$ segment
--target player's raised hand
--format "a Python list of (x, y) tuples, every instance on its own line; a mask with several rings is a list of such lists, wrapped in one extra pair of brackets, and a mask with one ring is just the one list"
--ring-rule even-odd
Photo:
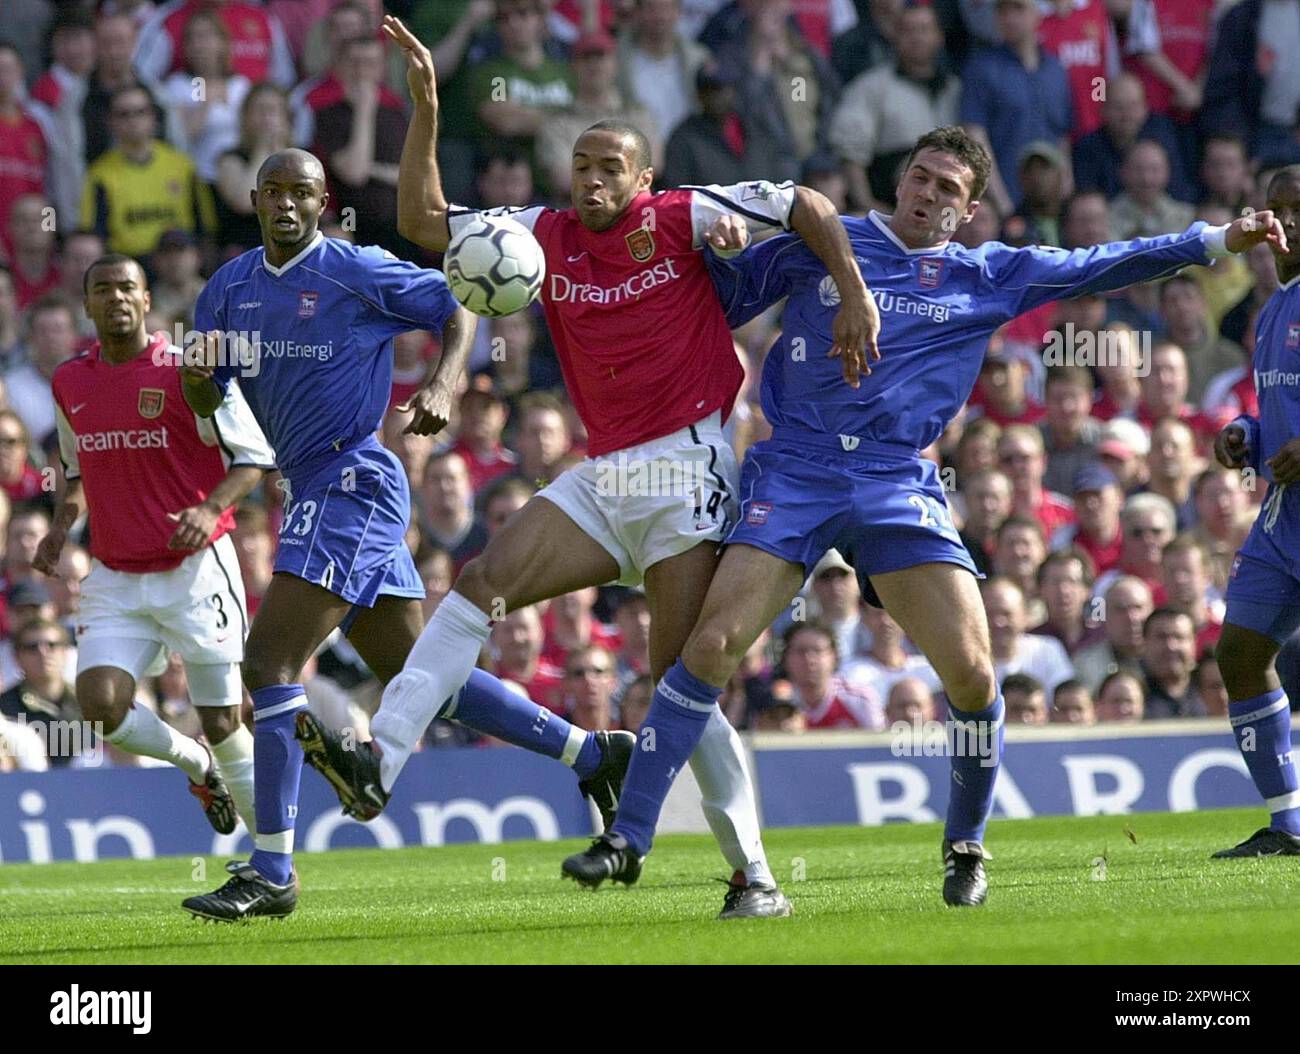
[(413, 102), (417, 108), (425, 108), (436, 111), (438, 104), (436, 74), (431, 54), (428, 49), (395, 15), (385, 15), (381, 30), (402, 49), (407, 65), (407, 83)]
[(453, 397), (451, 391), (440, 385), (429, 385), (416, 391), (407, 402), (396, 407), (396, 411), (404, 413), (414, 411), (412, 419), (403, 431), (403, 434), (436, 435), (447, 427), (450, 420)]
[(60, 528), (56, 526), (49, 531), (39, 542), (32, 564), (34, 569), (44, 575), (51, 577), (60, 577), (57, 570), (66, 539), (66, 533)]
[(1237, 469), (1246, 465), (1249, 454), (1245, 429), (1235, 424), (1229, 424), (1219, 431), (1215, 439), (1214, 448), (1215, 457), (1222, 466), (1232, 469)]
[(211, 330), (204, 334), (200, 345), (193, 352), (187, 348), (183, 355), (181, 370), (182, 379), (193, 384), (212, 379), (218, 363), (222, 337), (221, 331)]
[(750, 239), (748, 228), (741, 216), (728, 214), (714, 221), (705, 232), (704, 240), (720, 257), (729, 258), (736, 255), (748, 246)]
[(881, 359), (877, 341), (881, 323), (878, 310), (870, 291), (863, 287), (861, 297), (844, 300), (832, 323), (832, 346), (827, 357), (842, 359), (844, 380), (853, 388), (859, 388), (861, 376), (871, 374), (870, 363)]
[(1266, 463), (1272, 471), (1273, 481), (1279, 484), (1291, 484), (1300, 481), (1300, 438), (1292, 438), (1271, 458)]
[(166, 518), (179, 524), (168, 543), (168, 549), (181, 550), (197, 550), (206, 545), (217, 526), (221, 511), (206, 503), (202, 503), (182, 510), (178, 513), (168, 513)]
[(1280, 221), (1271, 210), (1250, 211), (1230, 224), (1226, 232), (1225, 241), (1226, 248), (1233, 253), (1241, 253), (1261, 242), (1267, 242), (1276, 252), (1283, 253), (1288, 251), (1287, 237)]

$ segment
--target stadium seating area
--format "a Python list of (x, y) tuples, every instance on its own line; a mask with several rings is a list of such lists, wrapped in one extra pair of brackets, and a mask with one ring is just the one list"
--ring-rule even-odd
[[(0, 32), (0, 406), (0, 716), (39, 711), (75, 718), (73, 634), (87, 550), (69, 544), (60, 580), (36, 576), (30, 566), (61, 482), (49, 376), (94, 338), (80, 301), (83, 271), (103, 251), (130, 252), (149, 268), (155, 329), (183, 335), (206, 274), (261, 241), (248, 197), (260, 161), (288, 144), (311, 148), (326, 165), (332, 198), (325, 233), (425, 259), (396, 232), (397, 169), (408, 112), (402, 57), (376, 30), (383, 10), (402, 16), (433, 52), (440, 82), (443, 177), (450, 200), (481, 207), (567, 201), (568, 153), (580, 130), (601, 117), (626, 117), (648, 132), (661, 185), (795, 179), (823, 191), (847, 214), (890, 209), (895, 176), (916, 137), (938, 124), (965, 123), (987, 139), (997, 170), (981, 209), (957, 239), (1074, 247), (1228, 221), (1261, 201), (1269, 172), (1300, 159), (1300, 76), (1300, 1), (1240, 0), (550, 0), (195, 0), (10, 0)], [(1256, 404), (1250, 363), (1255, 315), (1277, 284), (1268, 247), (1119, 295), (1056, 304), (1013, 321), (993, 340), (968, 408), (928, 454), (941, 464), (954, 519), (987, 578), (982, 587), (1010, 721), (1094, 723), (1226, 714), (1227, 696), (1212, 656), (1233, 556), (1264, 494), (1249, 478), (1217, 467), (1209, 449), (1219, 427)], [(532, 493), (584, 455), (584, 430), (568, 401), (539, 310), (482, 323), (455, 422), (436, 440), (403, 434), (402, 404), (439, 350), (433, 333), (410, 332), (395, 341), (395, 385), (383, 436), (408, 470), (415, 503), (409, 540), (434, 608), (460, 568)], [(937, 678), (887, 615), (863, 603), (853, 571), (833, 551), (818, 565), (803, 594), (756, 645), (722, 701), (737, 727), (770, 730), (869, 728), (933, 716)], [(583, 727), (637, 727), (649, 701), (647, 606), (640, 593), (611, 586), (514, 613), (496, 625), (483, 664)], [(321, 652), (308, 691), (314, 708), (341, 724), (365, 721), (379, 687), (342, 638)], [(269, 583), (281, 510), (273, 475), (239, 512), (235, 540), (252, 606)], [(739, 453), (767, 434), (755, 381), (780, 319), (777, 311), (735, 335), (748, 378), (727, 428)], [(191, 734), (198, 729), (180, 665), (142, 686), (142, 700)], [(463, 727), (439, 721), (427, 735), (430, 747), (477, 742)], [(0, 750), (0, 772), (46, 764), (12, 747)]]

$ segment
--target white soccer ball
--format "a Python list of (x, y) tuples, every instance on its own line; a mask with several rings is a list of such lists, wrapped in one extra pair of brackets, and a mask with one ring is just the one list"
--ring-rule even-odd
[(530, 232), (518, 222), (508, 218), (479, 214), (466, 222), (450, 243), (444, 261), (444, 269), (452, 293), (461, 304), (479, 316), (493, 318), (509, 315), (526, 307), (538, 297), (545, 274), (545, 261), (542, 248)]

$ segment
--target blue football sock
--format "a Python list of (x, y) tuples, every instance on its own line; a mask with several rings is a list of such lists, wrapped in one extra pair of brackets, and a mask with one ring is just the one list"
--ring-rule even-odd
[(950, 705), (949, 745), (951, 773), (950, 791), (944, 835), (951, 842), (966, 841), (982, 843), (986, 824), (992, 804), (994, 786), (1002, 755), (1004, 732), (1004, 704), (1000, 689), (996, 698), (986, 709), (970, 712), (961, 711)]
[(254, 790), (257, 831), (254, 837), (255, 850), (249, 862), (264, 878), (278, 885), (285, 885), (291, 880), (293, 841), (303, 757), (302, 749), (294, 737), (295, 712), (306, 707), (306, 699), (300, 684), (266, 686), (251, 692), (254, 709)]
[(499, 679), (476, 668), (454, 700), (440, 714), (478, 731), (531, 751), (562, 760), (573, 767), (580, 779), (590, 776), (600, 764), (600, 752), (593, 733), (583, 730), (513, 690)]
[(1288, 700), (1281, 687), (1271, 692), (1242, 701), (1229, 701), (1229, 715), (1235, 738), (1254, 783), (1270, 811), (1272, 828), (1300, 836), (1300, 796), (1297, 792), (1297, 773), (1292, 759), (1291, 718)]
[(689, 759), (704, 732), (722, 690), (699, 680), (678, 660), (660, 681), (641, 729), (624, 784), (612, 833), (622, 836), (640, 856), (649, 852), (662, 806), (676, 776)]

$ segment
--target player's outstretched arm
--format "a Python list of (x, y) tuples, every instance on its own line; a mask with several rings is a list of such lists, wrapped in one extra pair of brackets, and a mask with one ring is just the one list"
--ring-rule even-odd
[(451, 238), (447, 218), (448, 205), (442, 190), (436, 154), (438, 107), (436, 74), (430, 52), (397, 17), (386, 15), (382, 31), (400, 46), (407, 63), (407, 80), (414, 107), (405, 138), (398, 174), (398, 231), (406, 238), (427, 249), (444, 252)]
[(881, 318), (863, 279), (846, 232), (833, 204), (821, 193), (800, 185), (796, 190), (790, 221), (791, 227), (826, 266), (840, 294), (841, 304), (832, 325), (833, 344), (829, 356), (842, 358), (845, 380), (853, 387), (858, 387), (861, 375), (870, 373), (870, 363), (880, 358), (877, 342)]
[(63, 495), (55, 511), (49, 532), (40, 540), (32, 565), (40, 573), (50, 576), (57, 576), (57, 567), (69, 532), (84, 510), (85, 505), (83, 488), (80, 478), (67, 480)]
[(474, 338), (478, 317), (461, 306), (447, 319), (442, 332), (442, 353), (430, 379), (404, 404), (396, 408), (401, 412), (415, 411), (413, 416), (402, 434), (435, 435), (443, 430), (449, 423), (458, 380), (465, 367)]

